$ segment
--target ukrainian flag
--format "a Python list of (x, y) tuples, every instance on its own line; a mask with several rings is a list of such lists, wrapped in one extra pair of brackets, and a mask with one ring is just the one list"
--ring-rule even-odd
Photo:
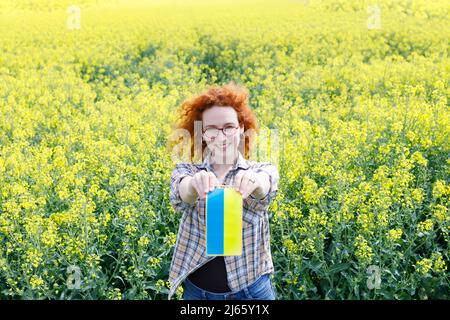
[(217, 188), (207, 194), (206, 205), (206, 252), (207, 256), (237, 256), (242, 255), (242, 218), (243, 202), (241, 194), (233, 188), (229, 187)]

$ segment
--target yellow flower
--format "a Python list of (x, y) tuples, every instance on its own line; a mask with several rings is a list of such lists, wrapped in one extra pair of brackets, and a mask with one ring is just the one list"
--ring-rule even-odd
[(284, 247), (286, 247), (288, 251), (288, 253), (297, 253), (298, 249), (298, 248), (291, 239), (285, 239), (283, 243), (284, 245)]
[(26, 262), (30, 263), (33, 267), (37, 268), (41, 263), (42, 262), (43, 252), (42, 252), (35, 248), (30, 248), (26, 253)]
[(418, 142), (417, 135), (412, 131), (408, 131), (406, 135), (406, 136), (410, 142), (413, 142), (411, 143), (416, 144)]
[(420, 222), (417, 227), (419, 235), (420, 236), (426, 235), (432, 230), (433, 226), (433, 222), (431, 219), (427, 219), (427, 220)]
[(434, 216), (437, 220), (442, 222), (448, 219), (449, 219), (449, 208), (440, 204), (436, 204), (433, 208), (433, 214)]
[(62, 200), (67, 200), (70, 196), (68, 189), (65, 187), (58, 187), (57, 189), (57, 193), (58, 197)]
[(0, 258), (0, 270), (1, 270), (5, 271), (7, 267), (7, 260), (4, 258)]
[(412, 198), (417, 204), (421, 204), (423, 202), (424, 198), (424, 194), (423, 189), (420, 188), (416, 188), (412, 190), (411, 198), (412, 196)]
[(109, 290), (108, 294), (108, 298), (112, 300), (121, 300), (123, 299), (123, 295), (120, 289), (118, 288), (114, 288), (113, 290)]
[(111, 220), (111, 214), (108, 212), (104, 214), (103, 217), (103, 227), (106, 227)]
[(136, 226), (131, 224), (127, 224), (125, 227), (125, 232), (127, 235), (131, 235), (135, 234), (136, 230), (137, 232), (137, 228)]
[(325, 192), (324, 188), (319, 188), (316, 182), (312, 179), (308, 177), (304, 177), (303, 180), (303, 186), (301, 192), (306, 203), (313, 204), (317, 204)]
[(429, 259), (425, 258), (417, 262), (415, 267), (417, 272), (421, 274), (422, 275), (426, 275), (431, 269), (433, 265), (432, 261)]
[(298, 282), (298, 276), (291, 276), (293, 277), (289, 278), (288, 277), (287, 284), (292, 285), (296, 285)]
[(165, 284), (164, 280), (160, 279), (158, 279), (155, 285), (156, 291), (160, 292), (165, 286)]
[(99, 190), (99, 186), (96, 184), (92, 184), (89, 189), (89, 193), (94, 196), (97, 195), (97, 194)]
[(40, 276), (34, 275), (30, 278), (30, 284), (33, 289), (42, 288), (44, 285), (44, 281)]
[(413, 161), (414, 161), (418, 164), (425, 167), (428, 163), (427, 159), (425, 159), (422, 153), (418, 151), (417, 151), (413, 153), (411, 157)]
[(43, 230), (43, 226), (44, 222), (43, 218), (37, 215), (33, 215), (28, 219), (26, 219), (25, 229), (30, 237), (39, 237)]
[(440, 180), (438, 180), (434, 183), (432, 191), (432, 196), (437, 199), (443, 197), (449, 192), (447, 187), (444, 181)]
[(175, 245), (176, 243), (177, 235), (172, 232), (170, 232), (165, 238), (165, 242), (171, 247)]
[(444, 273), (447, 269), (446, 263), (445, 262), (441, 253), (433, 253), (432, 256), (432, 258), (434, 262), (434, 266), (433, 268), (435, 272), (440, 273), (438, 272), (442, 272)]
[(57, 226), (55, 222), (51, 220), (48, 220), (47, 225), (47, 229), (42, 235), (42, 242), (45, 246), (50, 247), (54, 247), (57, 241)]
[(403, 232), (402, 229), (398, 228), (399, 229), (393, 229), (389, 230), (388, 237), (391, 241), (396, 241), (400, 239), (401, 237)]
[(100, 199), (102, 201), (106, 201), (108, 199), (109, 193), (105, 190), (99, 190), (96, 194), (99, 200)]
[(160, 263), (160, 259), (155, 257), (151, 257), (149, 261), (150, 261), (150, 267), (155, 267), (159, 265)]
[[(314, 240), (310, 238), (306, 238), (308, 239), (304, 239), (300, 244), (300, 250), (304, 251), (305, 252), (314, 254), (316, 252), (315, 243), (314, 245)], [(296, 249), (297, 251), (297, 248)]]
[(182, 299), (183, 294), (184, 290), (182, 286), (178, 286), (176, 290), (176, 295), (177, 299)]
[(360, 235), (358, 235), (355, 240), (355, 244), (356, 250), (355, 254), (359, 261), (364, 264), (370, 264), (372, 260), (374, 254), (372, 249), (368, 243), (366, 239), (365, 239)]
[(141, 236), (138, 241), (138, 245), (143, 248), (144, 248), (149, 244), (149, 240), (147, 236)]

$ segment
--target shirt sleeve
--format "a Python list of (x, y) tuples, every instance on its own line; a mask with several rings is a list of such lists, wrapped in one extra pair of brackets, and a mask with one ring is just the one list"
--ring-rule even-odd
[(254, 211), (266, 211), (272, 201), (276, 196), (278, 192), (279, 174), (277, 167), (271, 163), (256, 163), (250, 168), (256, 172), (265, 172), (269, 177), (270, 187), (268, 192), (263, 198), (259, 199), (256, 198), (251, 195), (244, 200), (244, 204), (245, 203)]
[(182, 179), (187, 176), (193, 176), (194, 172), (193, 173), (192, 165), (188, 163), (180, 163), (176, 165), (171, 174), (170, 197), (170, 201), (172, 206), (175, 211), (182, 212), (186, 210), (191, 209), (196, 205), (194, 204), (190, 204), (182, 200), (179, 193), (179, 186)]

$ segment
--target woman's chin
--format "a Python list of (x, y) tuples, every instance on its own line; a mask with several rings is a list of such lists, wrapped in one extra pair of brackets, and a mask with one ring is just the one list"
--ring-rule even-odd
[(226, 155), (224, 154), (234, 155), (236, 151), (234, 149), (229, 146), (224, 148), (220, 147), (215, 148), (215, 151), (216, 153)]
[(237, 150), (232, 149), (229, 147), (225, 149), (220, 148), (216, 148), (214, 149), (214, 153), (216, 157), (220, 157), (226, 159), (230, 159), (231, 162), (237, 154)]

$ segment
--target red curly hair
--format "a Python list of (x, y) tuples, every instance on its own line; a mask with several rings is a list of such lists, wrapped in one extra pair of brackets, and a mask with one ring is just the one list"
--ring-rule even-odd
[[(244, 125), (244, 130), (252, 129), (257, 133), (259, 130), (256, 118), (248, 103), (249, 94), (246, 88), (232, 81), (222, 86), (210, 86), (207, 90), (191, 99), (184, 101), (179, 110), (179, 120), (174, 129), (185, 129), (190, 133), (191, 141), (191, 156), (194, 157), (194, 121), (202, 121), (202, 114), (205, 110), (214, 106), (232, 106), (236, 112), (240, 126)], [(251, 143), (249, 135), (244, 135), (244, 152), (243, 156), (247, 159), (250, 157)], [(206, 143), (202, 138), (202, 156), (206, 147)]]

